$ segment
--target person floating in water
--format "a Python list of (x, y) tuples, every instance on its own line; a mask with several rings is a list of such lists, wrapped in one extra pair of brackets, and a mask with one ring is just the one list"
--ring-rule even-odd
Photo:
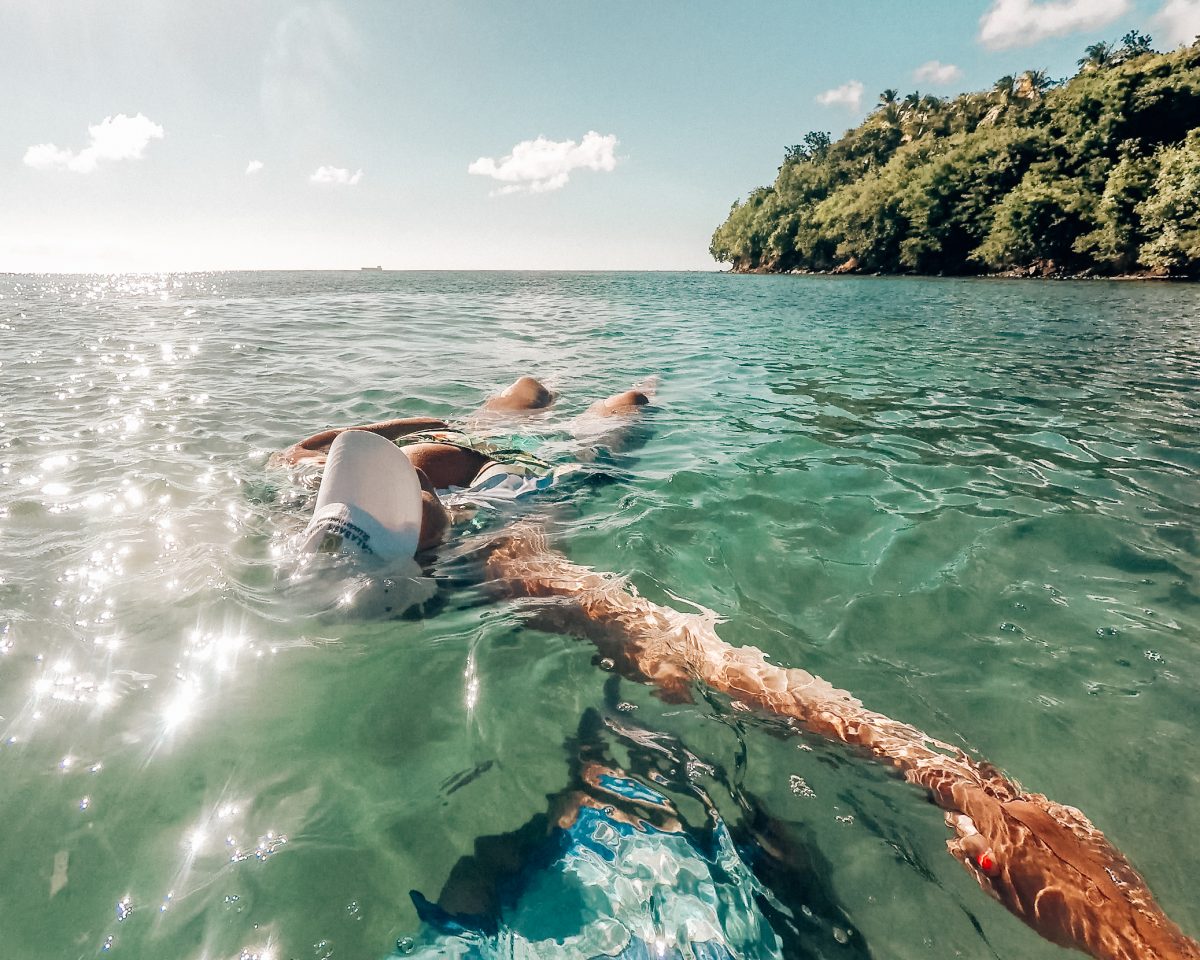
[[(746, 707), (785, 718), (797, 727), (851, 747), (898, 770), (907, 781), (924, 789), (943, 813), (953, 835), (946, 847), (985, 891), (1049, 941), (1084, 951), (1101, 960), (1200, 960), (1200, 944), (1186, 936), (1161, 910), (1142, 877), (1081, 811), (1028, 791), (990, 764), (868, 708), (849, 693), (804, 670), (773, 665), (756, 648), (731, 646), (716, 635), (714, 613), (684, 614), (638, 596), (620, 577), (579, 566), (549, 546), (544, 526), (523, 521), (489, 537), (481, 548), (487, 581), (499, 595), (521, 604), (530, 625), (591, 640), (625, 677), (654, 685), (666, 697), (685, 702), (700, 684)], [(441, 542), (450, 526), (436, 487), (469, 484), (505, 459), (435, 435), (445, 424), (418, 418), (369, 425), (362, 429), (388, 439), (410, 440), (395, 476), (417, 467), (422, 502), (413, 513), (411, 542), (426, 547)], [(526, 412), (545, 408), (553, 397), (532, 378), (523, 378), (486, 405), (484, 411)], [(330, 455), (327, 479), (347, 433), (329, 430), (296, 444), (281, 456), (286, 463)], [(633, 417), (650, 402), (646, 392), (630, 391), (604, 400), (593, 409), (602, 417)], [(374, 476), (372, 484), (387, 488), (393, 476)], [(433, 438), (415, 437), (421, 431), (434, 431)]]
[[(398, 444), (415, 469), (421, 489), (422, 516), (417, 550), (426, 550), (444, 541), (450, 529), (452, 518), (436, 492), (455, 487), (477, 491), (506, 492), (518, 495), (547, 487), (556, 475), (555, 466), (521, 449), (507, 449), (432, 417), (409, 417), (345, 428), (326, 430), (298, 442), (272, 459), (276, 465), (324, 464), (336, 440), (349, 430), (371, 433)], [(536, 379), (524, 375), (500, 393), (486, 401), (476, 417), (530, 414), (550, 408), (556, 396)], [(653, 400), (654, 384), (617, 393), (594, 404), (588, 410), (588, 417), (617, 420), (630, 417)]]

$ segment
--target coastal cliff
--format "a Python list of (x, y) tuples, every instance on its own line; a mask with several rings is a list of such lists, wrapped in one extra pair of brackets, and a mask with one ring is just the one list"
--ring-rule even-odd
[(1054, 81), (1038, 70), (1001, 78), (991, 90), (967, 93), (950, 100), (886, 90), (868, 118), (835, 142), (817, 131), (787, 150), (774, 185), (759, 188), (734, 206), (711, 240), (710, 253), (737, 272), (788, 272), (1148, 276), (1190, 278), (1200, 277), (1200, 42), (1163, 55), (1152, 50), (1150, 37), (1131, 32), (1118, 44), (1093, 44), (1079, 62), (1079, 72), (1067, 81)]

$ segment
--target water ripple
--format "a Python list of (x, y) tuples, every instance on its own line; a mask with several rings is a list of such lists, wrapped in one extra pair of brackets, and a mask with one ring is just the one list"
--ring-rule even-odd
[[(1176, 921), (1195, 934), (1200, 918), (1174, 837), (1200, 831), (1194, 691), (1200, 683), (1200, 487), (1198, 295), (1192, 287), (623, 274), (300, 274), (0, 277), (0, 801), (11, 814), (0, 847), (6, 946), (15, 956), (117, 951), (194, 956), (380, 956), (418, 926), (405, 890), (438, 890), (478, 838), (515, 831), (564, 788), (580, 715), (600, 704), (689, 750), (687, 766), (733, 834), (749, 829), (747, 791), (815, 858), (789, 949), (818, 953), (852, 929), (851, 951), (1052, 957), (1057, 953), (984, 902), (940, 852), (944, 836), (920, 797), (869, 765), (771, 726), (719, 703), (667, 704), (634, 687), (614, 697), (590, 647), (534, 631), (482, 589), (472, 535), (498, 529), (510, 516), (481, 510), (425, 569), (439, 593), (407, 616), (357, 614), (330, 598), (286, 590), (287, 543), (311, 510), (313, 490), (266, 466), (269, 453), (323, 427), (414, 414), (458, 419), (520, 373), (533, 372), (562, 394), (556, 411), (530, 425), (555, 459), (575, 455), (570, 423), (594, 399), (658, 373), (660, 407), (628, 453), (590, 460), (577, 478), (531, 509), (554, 513), (561, 547), (578, 561), (625, 574), (642, 594), (670, 605), (685, 597), (718, 612), (723, 637), (826, 676), (876, 708), (987, 755), (1034, 788), (1083, 807), (1132, 855)], [(682, 817), (699, 837), (717, 821), (663, 768)], [(797, 880), (762, 873), (764, 903)], [(628, 927), (648, 936), (653, 920), (629, 914)], [(642, 764), (643, 787), (667, 790)]]

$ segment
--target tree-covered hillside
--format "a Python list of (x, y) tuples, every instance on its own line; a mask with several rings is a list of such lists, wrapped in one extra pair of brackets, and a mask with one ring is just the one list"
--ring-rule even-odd
[(1089, 46), (1076, 75), (1066, 82), (1052, 82), (1042, 70), (1001, 78), (990, 91), (963, 94), (951, 100), (887, 90), (864, 122), (834, 143), (826, 133), (812, 133), (787, 150), (774, 185), (754, 190), (715, 232), (710, 249), (714, 257), (740, 271), (837, 270), (844, 272), (973, 273), (995, 271), (1122, 273), (1141, 270), (1164, 276), (1200, 276), (1200, 43), (1163, 55), (1151, 50), (1149, 37), (1132, 32), (1120, 43)]

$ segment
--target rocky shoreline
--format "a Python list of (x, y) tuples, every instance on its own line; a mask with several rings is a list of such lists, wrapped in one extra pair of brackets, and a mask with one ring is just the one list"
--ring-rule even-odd
[(1068, 270), (1059, 266), (1053, 261), (1040, 261), (1027, 266), (1003, 271), (984, 271), (976, 273), (930, 274), (914, 272), (881, 272), (861, 269), (856, 259), (852, 258), (842, 264), (827, 270), (818, 270), (803, 268), (781, 268), (768, 264), (753, 267), (735, 263), (728, 272), (742, 274), (778, 274), (812, 276), (933, 277), (951, 277), (981, 279), (1109, 280), (1118, 281), (1195, 282), (1196, 277), (1171, 274), (1161, 268), (1119, 273), (1105, 273), (1090, 269), (1079, 271)]

